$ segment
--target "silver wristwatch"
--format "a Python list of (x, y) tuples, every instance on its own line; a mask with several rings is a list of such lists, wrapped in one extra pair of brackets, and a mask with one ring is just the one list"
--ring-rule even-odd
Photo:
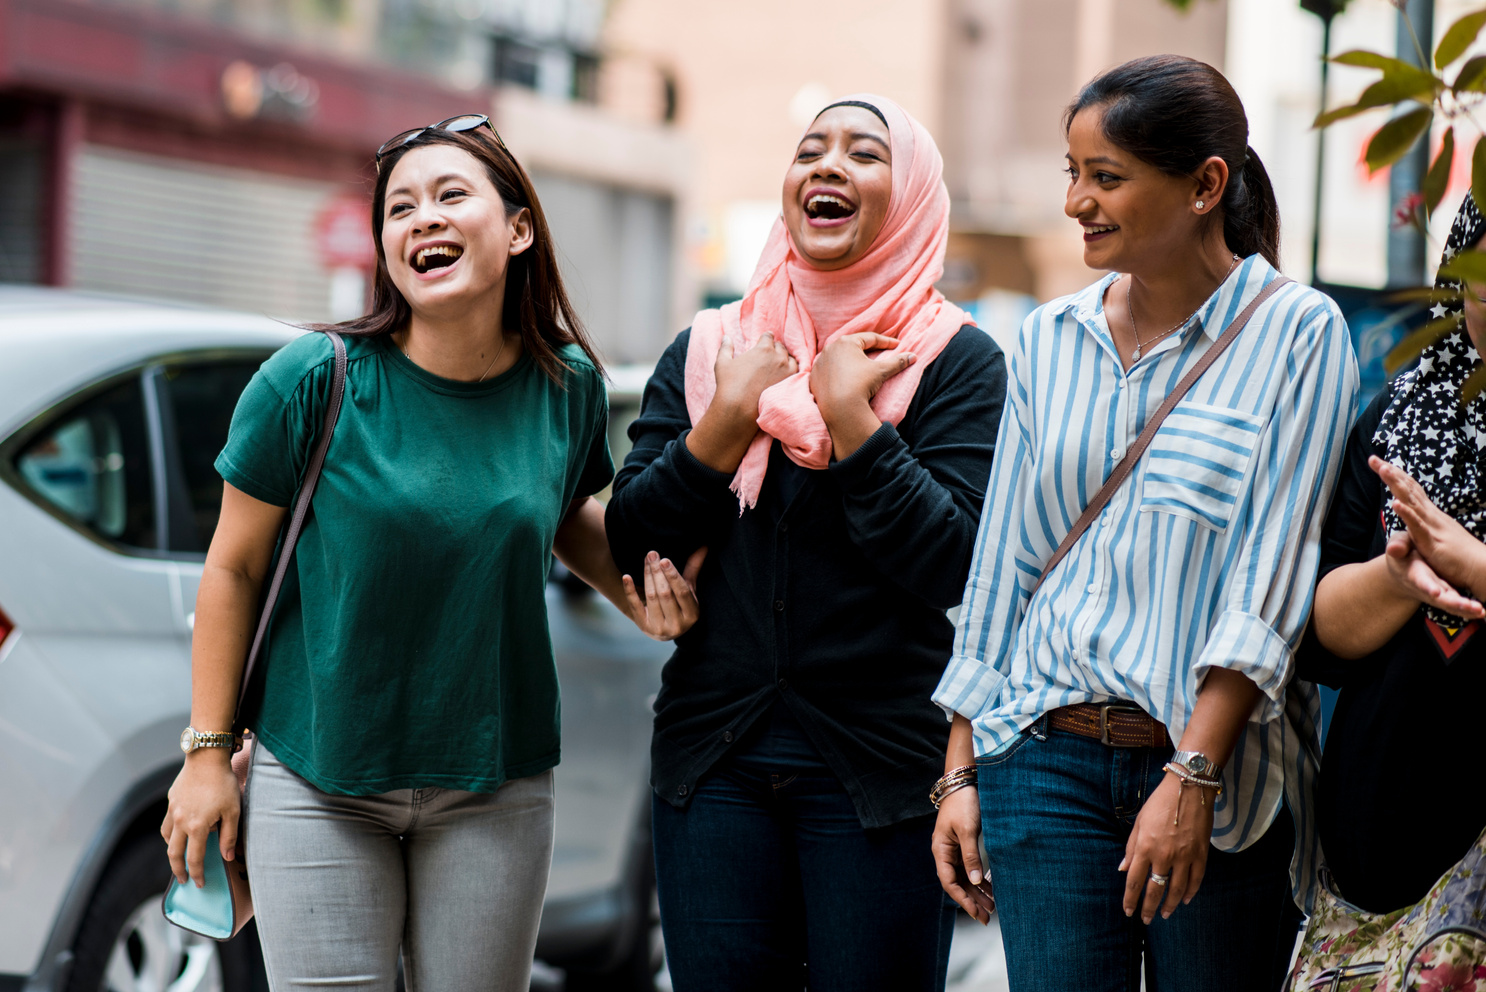
[(198, 731), (189, 726), (181, 732), (179, 744), (181, 751), (185, 754), (189, 754), (199, 748), (206, 748), (210, 747), (236, 749), (237, 743), (237, 737), (232, 733), (207, 733)]
[(1185, 751), (1177, 750), (1171, 758), (1172, 763), (1180, 766), (1196, 777), (1213, 780), (1220, 778), (1223, 769), (1201, 752), (1195, 751)]

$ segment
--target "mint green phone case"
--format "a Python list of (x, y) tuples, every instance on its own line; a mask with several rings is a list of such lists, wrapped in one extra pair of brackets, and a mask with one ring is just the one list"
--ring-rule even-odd
[(173, 878), (163, 897), (162, 910), (166, 919), (180, 927), (219, 940), (227, 940), (234, 932), (234, 909), (232, 893), (228, 883), (225, 864), (221, 855), (217, 832), (213, 830), (207, 839), (204, 866), (205, 886), (200, 888), (191, 880), (183, 885)]

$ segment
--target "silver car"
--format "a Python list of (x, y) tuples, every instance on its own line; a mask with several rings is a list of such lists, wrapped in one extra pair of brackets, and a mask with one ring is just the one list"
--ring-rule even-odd
[[(220, 945), (167, 925), (158, 906), (169, 873), (159, 832), (168, 787), (182, 763), (176, 740), (189, 715), (190, 645), (196, 590), (220, 506), (222, 482), (213, 469), (238, 395), (262, 361), (299, 331), (262, 317), (32, 288), (0, 287), (0, 991), (231, 992), (265, 987), (254, 933)], [(540, 959), (567, 971), (566, 988), (650, 989), (660, 963), (654, 922), (647, 779), (650, 706), (669, 647), (646, 639), (612, 605), (559, 574), (548, 588), (548, 608), (563, 693), (563, 761), (557, 772), (556, 848), (538, 948)], [(611, 425), (616, 448), (622, 450), (621, 428), (634, 415), (642, 373), (618, 374)]]

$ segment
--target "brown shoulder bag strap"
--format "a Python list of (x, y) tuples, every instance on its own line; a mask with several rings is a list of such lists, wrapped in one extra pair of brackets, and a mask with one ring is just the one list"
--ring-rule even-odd
[(1236, 338), (1262, 303), (1292, 279), (1280, 275), (1260, 291), (1180, 381), (1158, 408), (1130, 448), (1059, 545), (1044, 567), (1032, 592), (1036, 590), (1096, 519), (1131, 472), (1166, 417), (1196, 382)]
[(323, 331), (331, 340), (335, 351), (332, 386), (319, 438), (308, 465), (285, 530), (274, 573), (264, 600), (254, 637), (244, 668), (233, 723), (234, 733), (241, 733), (240, 716), (252, 677), (262, 652), (274, 609), (298, 539), (309, 510), (341, 408), (347, 373), (347, 350), (342, 337), (334, 331)]

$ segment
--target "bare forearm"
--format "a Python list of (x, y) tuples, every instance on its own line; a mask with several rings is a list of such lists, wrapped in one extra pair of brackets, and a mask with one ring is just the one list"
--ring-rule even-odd
[(974, 763), (973, 727), (970, 721), (958, 712), (953, 719), (946, 757), (945, 772)]
[(195, 622), (192, 641), (192, 695), (191, 726), (205, 732), (227, 732), (231, 729), (246, 659), (254, 631), (261, 582), (244, 573), (216, 566), (209, 561), (204, 569), (195, 607)]
[(758, 431), (756, 415), (749, 417), (724, 403), (714, 401), (686, 437), (686, 447), (699, 462), (715, 471), (726, 473), (735, 473)]
[(1380, 555), (1372, 560), (1341, 566), (1325, 576), (1318, 587), (1311, 621), (1318, 639), (1325, 648), (1340, 657), (1351, 659), (1363, 657), (1386, 644), (1418, 609), (1418, 600), (1402, 594), (1396, 582), (1391, 579), (1386, 557)]
[(838, 408), (822, 408), (822, 414), (832, 440), (834, 457), (838, 461), (844, 460), (857, 451), (882, 425), (882, 421), (873, 410), (865, 398)]
[(1262, 694), (1256, 684), (1241, 673), (1214, 667), (1208, 671), (1196, 701), (1191, 718), (1177, 746), (1179, 750), (1199, 751), (1219, 765), (1226, 765), (1240, 734)]
[(613, 559), (606, 536), (604, 506), (590, 497), (579, 502), (571, 509), (558, 529), (553, 548), (554, 554), (567, 568), (628, 615), (630, 609), (619, 570)]

